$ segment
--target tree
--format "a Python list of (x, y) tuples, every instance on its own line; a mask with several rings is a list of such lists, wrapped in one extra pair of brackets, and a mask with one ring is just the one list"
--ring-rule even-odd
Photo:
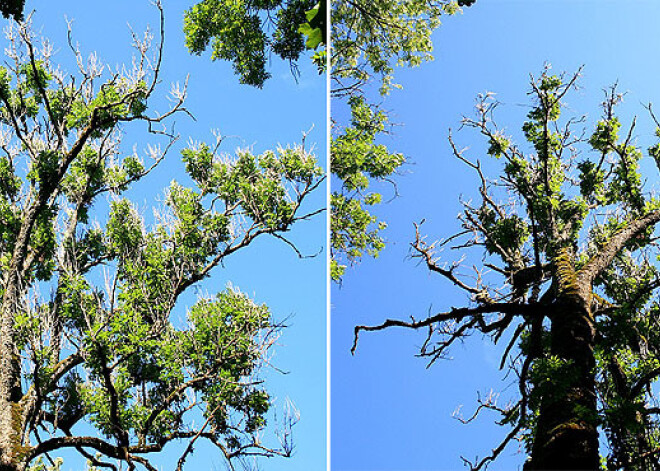
[(400, 87), (394, 81), (394, 66), (414, 67), (433, 59), (431, 35), (440, 24), (443, 15), (458, 13), (460, 6), (470, 6), (473, 1), (428, 0), (413, 2), (397, 0), (380, 0), (375, 2), (359, 0), (341, 0), (332, 3), (331, 95), (335, 109), (346, 107), (351, 120), (337, 120), (333, 111), (331, 154), (331, 169), (336, 180), (331, 197), (331, 274), (334, 281), (339, 281), (348, 265), (357, 262), (365, 253), (376, 257), (385, 244), (380, 233), (387, 225), (371, 213), (371, 208), (382, 201), (382, 194), (369, 188), (373, 185), (389, 181), (406, 159), (401, 153), (392, 152), (378, 140), (389, 131), (388, 115), (376, 101), (386, 97), (392, 89)]
[[(177, 301), (232, 255), (266, 234), (287, 241), (286, 232), (297, 222), (317, 212), (302, 213), (301, 205), (323, 180), (313, 156), (300, 146), (257, 154), (242, 150), (233, 158), (219, 156), (219, 143), (192, 145), (181, 151), (190, 187), (173, 180), (152, 223), (145, 222), (135, 205), (122, 193), (142, 183), (178, 140), (165, 126), (172, 115), (184, 112), (185, 89), (172, 88), (173, 107), (162, 114), (147, 111), (159, 80), (162, 42), (152, 51), (149, 33), (142, 39), (134, 35), (137, 55), (125, 72), (111, 73), (93, 57), (87, 62), (69, 40), (80, 70), (69, 77), (52, 63), (50, 44), (38, 41), (25, 23), (10, 27), (7, 65), (0, 69), (0, 281), (0, 471), (45, 470), (44, 460), (49, 460), (51, 470), (60, 466), (50, 455), (61, 450), (76, 450), (93, 470), (100, 467), (154, 470), (149, 458), (175, 441), (184, 445), (175, 469), (181, 470), (196, 445), (204, 440), (216, 446), (229, 463), (244, 456), (290, 454), (290, 436), (282, 436), (281, 448), (268, 447), (260, 438), (271, 401), (258, 372), (281, 326), (274, 322), (267, 308), (232, 287), (200, 299), (189, 308), (185, 322), (172, 317)], [(160, 143), (149, 146), (148, 163), (135, 154), (122, 156), (121, 139), (126, 127), (143, 123)]]
[[(254, 2), (218, 0), (205, 0), (191, 7), (185, 14), (184, 27), (186, 38), (186, 44), (191, 53), (200, 54), (211, 45), (213, 60), (220, 59), (232, 61), (234, 70), (239, 77), (240, 82), (261, 88), (270, 75), (267, 69), (268, 55), (272, 53), (289, 62), (295, 75), (297, 71), (296, 64), (302, 53), (326, 43), (326, 1), (307, 0), (269, 1)], [(314, 58), (321, 71), (325, 70), (324, 63), (325, 52), (321, 49)], [(270, 29), (274, 32), (270, 35), (266, 32)]]
[[(470, 159), (449, 136), (452, 154), (477, 174), (479, 203), (464, 202), (461, 232), (429, 244), (417, 224), (411, 251), (427, 268), (467, 294), (471, 303), (420, 319), (402, 320), (389, 319), (379, 325), (355, 327), (354, 353), (360, 332), (398, 327), (427, 330), (428, 336), (419, 353), (433, 363), (444, 356), (453, 344), (476, 332), (496, 342), (505, 340), (500, 367), (512, 373), (518, 386), (518, 397), (510, 404), (500, 405), (492, 395), (480, 400), (477, 411), (490, 410), (499, 414), (498, 423), (510, 428), (503, 441), (478, 463), (467, 462), (473, 470), (484, 469), (513, 440), (522, 440), (529, 455), (524, 470), (647, 470), (660, 466), (660, 409), (651, 384), (660, 376), (660, 326), (657, 321), (659, 279), (657, 238), (653, 232), (660, 219), (660, 201), (645, 185), (640, 172), (643, 152), (635, 143), (635, 118), (624, 132), (615, 111), (622, 98), (614, 86), (606, 90), (602, 116), (589, 134), (583, 129), (585, 117), (562, 118), (565, 96), (575, 87), (579, 74), (556, 76), (546, 70), (530, 83), (533, 105), (521, 129), (528, 146), (519, 146), (495, 124), (494, 115), (498, 104), (490, 93), (479, 97), (476, 118), (465, 118), (461, 126), (474, 129), (486, 139), (486, 154), (503, 168), (498, 180), (487, 179), (481, 160)], [(437, 251), (451, 247), (461, 254), (461, 261), (439, 260)], [(660, 143), (648, 147), (648, 153), (660, 170)], [(608, 442), (608, 457), (599, 457), (599, 437)], [(470, 274), (460, 261), (483, 264)], [(649, 105), (649, 114), (660, 138), (660, 124)]]
[(12, 18), (17, 21), (23, 20), (23, 12), (25, 0), (9, 0), (0, 2), (0, 10), (5, 18)]

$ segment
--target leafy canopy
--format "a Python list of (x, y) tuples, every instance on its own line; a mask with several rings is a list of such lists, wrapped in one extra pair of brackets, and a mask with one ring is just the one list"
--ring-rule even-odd
[[(290, 63), (293, 71), (297, 73), (296, 62), (307, 49), (315, 49), (326, 41), (326, 1), (302, 0), (267, 0), (263, 1), (227, 0), (205, 0), (193, 6), (185, 13), (184, 30), (186, 37), (186, 45), (191, 53), (200, 54), (210, 46), (212, 51), (211, 58), (231, 61), (235, 72), (239, 77), (240, 82), (261, 88), (265, 82), (271, 75), (266, 68), (271, 53)], [(324, 71), (324, 54), (321, 50), (313, 59)]]
[[(92, 57), (88, 62), (76, 51), (79, 72), (68, 76), (52, 63), (49, 47), (43, 47), (25, 24), (11, 25), (8, 64), (0, 69), (0, 263), (0, 359), (0, 469), (57, 469), (43, 464), (43, 459), (67, 447), (77, 451), (93, 468), (155, 469), (149, 458), (172, 442), (185, 443), (175, 469), (181, 470), (198, 441), (209, 441), (228, 462), (247, 456), (291, 453), (290, 436), (285, 434), (280, 445), (270, 448), (262, 438), (271, 400), (259, 372), (280, 328), (265, 305), (260, 305), (233, 287), (197, 299), (182, 320), (180, 296), (206, 277), (229, 256), (267, 234), (284, 240), (294, 223), (312, 216), (301, 208), (308, 195), (320, 185), (323, 172), (302, 145), (257, 154), (241, 149), (233, 158), (219, 153), (220, 142), (192, 144), (180, 151), (186, 172), (168, 186), (153, 222), (147, 222), (125, 191), (144, 184), (147, 176), (172, 150), (178, 138), (167, 131), (166, 120), (183, 109), (185, 90), (173, 88), (171, 110), (161, 114), (149, 113), (149, 102), (159, 80), (160, 47), (153, 56), (148, 41), (136, 43), (138, 55), (125, 73), (111, 73)], [(146, 156), (125, 153), (121, 140), (128, 125), (145, 122), (159, 144), (150, 146)]]

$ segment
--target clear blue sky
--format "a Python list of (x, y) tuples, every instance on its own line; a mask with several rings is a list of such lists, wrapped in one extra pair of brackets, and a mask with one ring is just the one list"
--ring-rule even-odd
[[(165, 0), (166, 37), (161, 87), (154, 94), (152, 103), (160, 110), (167, 108), (165, 98), (173, 82), (183, 83), (189, 74), (189, 96), (185, 106), (196, 116), (196, 123), (182, 114), (176, 120), (176, 130), (183, 138), (160, 168), (150, 176), (147, 185), (127, 194), (147, 216), (172, 179), (186, 182), (178, 151), (190, 137), (196, 140), (213, 140), (211, 129), (218, 129), (228, 138), (221, 149), (231, 154), (236, 147), (250, 147), (257, 152), (299, 142), (303, 132), (315, 126), (307, 140), (308, 146), (314, 145), (318, 159), (324, 164), (326, 143), (325, 77), (320, 77), (306, 58), (301, 59), (302, 76), (297, 84), (287, 65), (274, 58), (271, 65), (273, 77), (261, 90), (238, 84), (229, 63), (210, 61), (209, 55), (191, 57), (185, 50), (182, 31), (183, 11), (196, 2)], [(326, 260), (323, 254), (311, 259), (299, 260), (294, 252), (281, 242), (262, 240), (227, 260), (224, 268), (218, 267), (202, 286), (203, 291), (212, 294), (223, 289), (229, 281), (261, 303), (267, 303), (277, 320), (291, 317), (271, 360), (276, 367), (290, 373), (285, 375), (272, 370), (265, 374), (279, 416), (288, 397), (300, 411), (301, 420), (294, 429), (295, 453), (292, 459), (275, 458), (261, 461), (261, 468), (271, 470), (319, 470), (325, 467), (325, 419), (326, 415), (325, 354)], [(140, 34), (147, 24), (158, 27), (158, 11), (146, 0), (122, 0), (110, 2), (27, 0), (26, 11), (35, 10), (33, 25), (52, 41), (59, 52), (54, 59), (64, 70), (75, 71), (73, 58), (66, 44), (66, 17), (73, 20), (74, 37), (80, 44), (84, 55), (96, 51), (103, 62), (116, 66), (130, 61), (131, 39), (128, 23)], [(295, 228), (289, 235), (303, 253), (314, 254), (325, 249), (325, 216), (321, 215)], [(200, 446), (188, 464), (188, 469), (225, 469), (217, 452)], [(134, 143), (140, 152), (152, 139), (139, 132), (129, 130), (124, 141), (126, 152), (131, 152)], [(308, 210), (324, 207), (326, 198), (322, 188), (309, 203)], [(175, 455), (166, 452), (159, 461), (163, 469), (171, 469)], [(81, 467), (71, 461), (64, 463), (63, 470), (77, 470)], [(185, 312), (185, 300), (178, 308), (181, 315)], [(187, 300), (194, 301), (194, 293)]]
[[(660, 106), (660, 31), (657, 27), (660, 5), (653, 1), (552, 0), (544, 1), (479, 0), (461, 16), (448, 18), (434, 36), (436, 60), (417, 69), (396, 71), (404, 90), (395, 92), (384, 102), (396, 123), (395, 135), (383, 142), (408, 156), (409, 162), (398, 182), (399, 197), (379, 210), (378, 215), (390, 223), (386, 235), (388, 244), (378, 260), (367, 260), (347, 272), (341, 288), (334, 287), (332, 294), (332, 347), (331, 434), (333, 471), (366, 470), (464, 470), (460, 455), (470, 458), (487, 455), (507, 431), (491, 424), (495, 417), (485, 414), (472, 425), (462, 425), (450, 416), (460, 404), (467, 416), (475, 409), (477, 392), (501, 391), (504, 399), (516, 390), (497, 370), (500, 349), (478, 335), (452, 348), (453, 361), (440, 361), (427, 370), (425, 360), (414, 357), (425, 335), (401, 330), (363, 334), (355, 357), (349, 354), (355, 324), (376, 324), (388, 317), (422, 316), (466, 303), (464, 297), (442, 280), (406, 257), (414, 232), (412, 224), (426, 218), (424, 231), (432, 240), (453, 234), (458, 227), (459, 196), (476, 199), (474, 174), (451, 157), (447, 137), (449, 128), (458, 129), (462, 115), (472, 115), (476, 94), (492, 90), (502, 103), (495, 121), (518, 139), (526, 111), (529, 74), (539, 74), (547, 60), (556, 72), (572, 71), (585, 64), (580, 90), (567, 96), (568, 109), (579, 115), (586, 113), (591, 123), (598, 118), (603, 88), (618, 80), (622, 91), (629, 91), (620, 112), (625, 124), (634, 114), (638, 115), (637, 141), (645, 150), (652, 142), (652, 129), (642, 104), (653, 102)], [(470, 146), (469, 156), (485, 160), (483, 140), (468, 130), (455, 134), (458, 146)], [(489, 470), (517, 470), (525, 460), (513, 443)], [(658, 179), (657, 169), (645, 162), (649, 184)]]

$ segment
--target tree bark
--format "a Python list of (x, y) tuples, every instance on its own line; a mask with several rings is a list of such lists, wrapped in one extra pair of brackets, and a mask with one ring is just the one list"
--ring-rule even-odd
[(539, 415), (530, 459), (524, 467), (524, 471), (575, 470), (600, 470), (600, 462), (597, 423), (597, 404), (595, 388), (595, 360), (593, 351), (595, 331), (588, 303), (574, 295), (558, 299), (551, 317), (551, 355), (559, 358), (565, 365), (562, 376), (558, 378), (550, 378), (546, 394), (542, 397)]
[(16, 382), (20, 375), (20, 365), (12, 342), (6, 342), (4, 324), (0, 332), (0, 350), (1, 354), (0, 361), (0, 400), (0, 471), (17, 471), (23, 468), (21, 464), (22, 455), (29, 449), (22, 444), (23, 426), (23, 411), (20, 402), (21, 397), (20, 382)]
[[(6, 287), (0, 312), (0, 471), (8, 470), (21, 469), (19, 465), (23, 455), (27, 450), (23, 443), (23, 429), (24, 421), (23, 408), (20, 402), (22, 397), (21, 380), (21, 366), (18, 352), (15, 343), (15, 312), (19, 290), (18, 287), (20, 258), (15, 254), (10, 272), (5, 283)], [(19, 255), (25, 253), (25, 248), (19, 252)], [(25, 233), (22, 227), (21, 234)]]
[(20, 408), (18, 402), (20, 398), (20, 391), (16, 382), (18, 363), (13, 342), (13, 318), (5, 314), (0, 325), (0, 471), (14, 470), (17, 454), (20, 450), (20, 438), (22, 433)]

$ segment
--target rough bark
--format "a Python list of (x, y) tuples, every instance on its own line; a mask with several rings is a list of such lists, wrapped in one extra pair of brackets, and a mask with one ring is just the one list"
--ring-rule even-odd
[(14, 342), (14, 317), (11, 312), (11, 303), (6, 297), (2, 307), (2, 314), (0, 322), (0, 471), (20, 468), (13, 468), (19, 460), (22, 452), (22, 420), (23, 416), (19, 402), (22, 396), (20, 386), (20, 365)]
[(551, 322), (551, 354), (563, 360), (567, 366), (565, 377), (553, 379), (553, 386), (542, 399), (531, 458), (524, 468), (525, 471), (547, 470), (600, 470), (599, 447), (597, 425), (597, 407), (595, 387), (594, 326), (588, 304), (578, 297), (573, 296), (557, 300)]

